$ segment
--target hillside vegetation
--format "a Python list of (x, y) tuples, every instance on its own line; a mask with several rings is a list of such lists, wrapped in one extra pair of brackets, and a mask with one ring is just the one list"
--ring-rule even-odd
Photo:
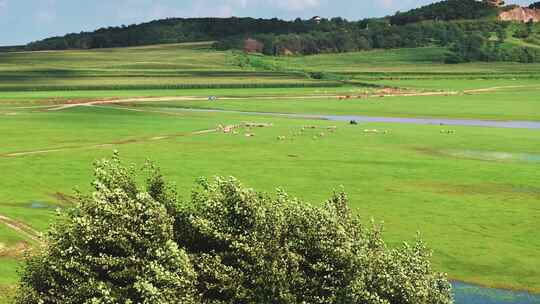
[(405, 12), (398, 12), (389, 19), (392, 25), (400, 25), (428, 20), (442, 20), (446, 21), (464, 19), (477, 19), (496, 16), (499, 10), (483, 1), (471, 0), (448, 0), (435, 3), (415, 9)]
[(526, 44), (504, 43), (507, 37), (512, 36), (534, 44), (538, 42), (536, 36), (540, 31), (540, 27), (533, 25), (513, 26), (511, 22), (499, 22), (496, 18), (503, 8), (495, 8), (484, 1), (468, 0), (446, 0), (404, 12), (398, 12), (393, 16), (355, 21), (349, 21), (342, 18), (323, 19), (319, 21), (298, 19), (291, 21), (276, 19), (233, 18), (173, 18), (126, 26), (102, 28), (93, 32), (84, 32), (46, 39), (28, 44), (26, 50), (47, 50), (90, 49), (188, 42), (215, 41), (214, 47), (219, 50), (237, 49), (277, 56), (284, 55), (308, 55), (326, 53), (338, 53), (377, 49), (412, 48), (438, 46), (449, 48), (446, 63), (454, 63), (474, 61), (506, 61), (527, 63), (540, 61), (540, 50)]

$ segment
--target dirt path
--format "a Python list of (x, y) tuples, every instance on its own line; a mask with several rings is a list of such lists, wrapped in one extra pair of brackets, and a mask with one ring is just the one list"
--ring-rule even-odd
[(38, 231), (20, 221), (15, 220), (8, 217), (0, 214), (0, 223), (1, 223), (5, 225), (9, 228), (25, 236), (34, 241), (39, 242), (41, 241), (42, 234)]
[[(524, 85), (517, 85), (515, 86), (503, 86), (475, 89), (465, 90), (461, 92), (455, 91), (437, 91), (419, 92), (397, 89), (396, 92), (387, 92), (387, 89), (378, 90), (365, 94), (356, 93), (352, 94), (344, 93), (340, 95), (330, 94), (306, 95), (288, 96), (249, 96), (227, 97), (221, 97), (217, 100), (251, 100), (255, 99), (262, 100), (279, 100), (302, 99), (339, 99), (350, 94), (350, 99), (362, 99), (374, 97), (400, 97), (423, 96), (448, 96), (457, 95), (461, 93), (469, 94), (491, 92), (506, 89), (531, 87)], [(43, 109), (47, 111), (59, 111), (76, 107), (83, 106), (141, 102), (156, 102), (179, 101), (208, 101), (208, 98), (203, 96), (165, 96), (163, 97), (146, 97), (120, 98), (114, 98), (91, 100), (83, 101), (69, 100), (62, 103), (50, 105), (42, 105), (13, 107), (7, 108), (11, 110), (22, 109)]]
[[(50, 107), (46, 110), (51, 111), (59, 111), (76, 107), (83, 106), (103, 105), (112, 104), (143, 102), (157, 102), (180, 101), (208, 101), (208, 97), (194, 96), (168, 96), (166, 97), (140, 97), (121, 99), (89, 100), (89, 101), (74, 103), (65, 103)], [(352, 100), (360, 98), (363, 99), (373, 97), (378, 97), (382, 96), (387, 97), (395, 97), (402, 96), (406, 97), (415, 96), (434, 96), (455, 95), (459, 93), (453, 91), (417, 92), (404, 91), (400, 93), (395, 93), (375, 92), (365, 95), (350, 94), (348, 99)], [(251, 100), (255, 99), (260, 100), (279, 100), (302, 99), (339, 99), (340, 97), (344, 97), (348, 94), (344, 94), (340, 95), (323, 95), (277, 96), (251, 96), (229, 97), (220, 97), (217, 102), (220, 100)]]
[(160, 136), (149, 137), (134, 139), (130, 139), (108, 143), (88, 145), (74, 146), (63, 147), (46, 149), (41, 149), (37, 150), (25, 151), (2, 154), (1, 153), (0, 157), (15, 157), (33, 155), (46, 154), (56, 152), (90, 149), (95, 149), (102, 148), (113, 147), (117, 145), (121, 145), (156, 141), (168, 139), (176, 137), (180, 137), (198, 135), (200, 135), (217, 132), (217, 129), (207, 129), (209, 130), (204, 130), (186, 133), (182, 133), (172, 134)]
[(476, 93), (491, 92), (503, 89), (522, 88), (529, 87), (531, 86), (520, 85), (516, 85), (518, 86), (502, 86), (486, 88), (477, 89), (465, 90), (462, 92), (467, 93)]

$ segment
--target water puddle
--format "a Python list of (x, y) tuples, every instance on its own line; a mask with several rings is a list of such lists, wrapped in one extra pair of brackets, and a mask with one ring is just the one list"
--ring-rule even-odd
[(29, 207), (32, 209), (54, 209), (58, 207), (49, 204), (45, 202), (37, 201), (31, 201)]
[(455, 304), (540, 304), (540, 294), (531, 294), (526, 292), (489, 288), (458, 282), (452, 282), (455, 298)]
[(274, 113), (260, 112), (251, 112), (231, 110), (207, 109), (175, 108), (162, 108), (160, 110), (171, 111), (210, 112), (244, 114), (298, 118), (311, 119), (318, 119), (334, 121), (350, 121), (354, 120), (358, 122), (371, 122), (394, 123), (433, 125), (473, 126), (503, 128), (530, 129), (540, 129), (540, 121), (501, 121), (489, 120), (467, 119), (426, 118), (414, 118), (392, 117), (378, 117), (354, 115), (325, 115), (303, 114)]

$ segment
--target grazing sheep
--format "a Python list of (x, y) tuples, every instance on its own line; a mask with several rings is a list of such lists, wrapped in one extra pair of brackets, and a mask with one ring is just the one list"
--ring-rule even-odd
[(454, 130), (444, 130), (444, 129), (439, 132), (442, 134), (454, 134), (457, 132)]
[(253, 137), (256, 135), (252, 133), (246, 133), (245, 136), (248, 137)]
[(319, 135), (320, 137), (324, 137), (326, 135), (324, 134), (326, 133), (323, 132), (319, 133)]
[(251, 128), (258, 128), (271, 127), (274, 125), (271, 123), (260, 123), (248, 122), (244, 122), (243, 125), (244, 127)]
[(350, 123), (350, 125), (358, 125), (358, 122), (355, 120), (351, 120)]

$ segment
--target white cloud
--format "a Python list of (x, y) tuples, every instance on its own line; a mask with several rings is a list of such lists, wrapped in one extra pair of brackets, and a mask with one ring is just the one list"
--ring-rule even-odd
[(8, 8), (8, 4), (7, 0), (0, 0), (0, 14), (4, 13), (7, 9)]
[(45, 9), (47, 10), (41, 10), (36, 12), (34, 16), (36, 21), (42, 23), (47, 23), (54, 22), (56, 19), (57, 15), (55, 11)]
[(39, 6), (36, 7), (37, 10), (34, 14), (34, 20), (39, 23), (51, 23), (57, 20), (57, 1), (55, 0), (46, 0), (41, 2)]
[(395, 5), (393, 0), (381, 0), (381, 3), (384, 8), (390, 9), (395, 8)]
[(299, 11), (303, 10), (316, 8), (320, 6), (321, 4), (319, 0), (278, 0), (274, 2), (279, 8), (292, 11)]

